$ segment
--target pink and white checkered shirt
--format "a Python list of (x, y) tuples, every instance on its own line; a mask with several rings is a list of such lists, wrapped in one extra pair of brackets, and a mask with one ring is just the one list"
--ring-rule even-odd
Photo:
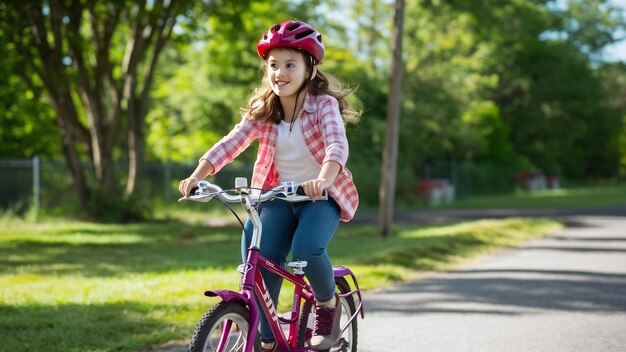
[[(328, 161), (337, 161), (342, 167), (334, 182), (327, 190), (329, 195), (337, 202), (341, 209), (341, 221), (347, 222), (353, 217), (359, 202), (358, 192), (352, 180), (352, 174), (345, 166), (348, 157), (349, 151), (344, 124), (340, 114), (337, 100), (331, 96), (323, 95), (315, 96), (307, 93), (302, 108), (298, 117), (301, 121), (302, 130), (307, 148), (314, 161), (320, 165)], [(276, 186), (279, 182), (278, 174), (274, 164), (274, 154), (276, 150), (278, 131), (278, 127), (276, 123), (252, 120), (245, 114), (241, 121), (224, 137), (201, 157), (213, 165), (216, 173), (242, 153), (256, 138), (260, 141), (256, 161), (254, 167), (251, 186), (266, 189)]]

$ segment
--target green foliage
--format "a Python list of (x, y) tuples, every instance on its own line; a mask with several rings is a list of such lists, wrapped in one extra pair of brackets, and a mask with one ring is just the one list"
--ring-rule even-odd
[[(600, 77), (592, 64), (604, 34), (623, 27), (624, 21), (611, 7), (603, 8), (597, 3), (583, 1), (565, 12), (544, 1), (469, 2), (423, 1), (407, 3), (405, 31), (405, 84), (401, 125), (398, 167), (399, 196), (404, 196), (424, 177), (447, 177), (456, 182), (458, 194), (470, 194), (507, 191), (513, 189), (515, 174), (519, 171), (539, 168), (563, 178), (610, 177), (617, 174), (618, 156), (618, 134), (625, 129), (620, 118), (626, 111), (623, 106), (607, 108), (606, 103), (620, 96), (617, 90), (602, 89), (601, 84), (607, 77)], [(589, 23), (599, 21), (598, 27), (585, 32), (585, 28), (563, 27), (563, 21)], [(574, 9), (578, 6), (594, 7), (585, 13)], [(366, 149), (363, 143), (358, 145), (359, 150)], [(600, 15), (611, 17), (606, 22)]]
[[(626, 176), (626, 144), (625, 65), (602, 62), (601, 50), (616, 39), (625, 26), (624, 15), (609, 2), (600, 0), (549, 0), (475, 1), (425, 0), (406, 2), (404, 45), (404, 81), (398, 167), (398, 195), (411, 202), (416, 185), (425, 177), (446, 177), (457, 181), (459, 195), (511, 190), (516, 172), (536, 168), (568, 180), (605, 179)], [(349, 163), (364, 202), (372, 205), (378, 201), (379, 168), (386, 128), (391, 34), (392, 2), (381, 0), (321, 0), (311, 1), (183, 1), (169, 45), (164, 48), (155, 71), (147, 114), (141, 131), (146, 137), (145, 160), (172, 161), (191, 165), (240, 119), (239, 108), (245, 105), (253, 89), (259, 85), (261, 72), (255, 45), (262, 32), (275, 22), (292, 18), (309, 21), (323, 33), (328, 55), (321, 68), (357, 90), (350, 102), (363, 111), (361, 123), (347, 127), (351, 150)], [(0, 156), (62, 155), (57, 112), (53, 112), (39, 76), (25, 66), (17, 48), (5, 35), (24, 28), (30, 34), (27, 22), (0, 26), (0, 44), (5, 50), (0, 58)], [(57, 89), (70, 82), (68, 95), (75, 103), (80, 129), (88, 129), (85, 95), (81, 94), (77, 61), (67, 44), (61, 48), (68, 61), (56, 75)], [(120, 67), (131, 28), (120, 22), (111, 43), (112, 82), (122, 81), (124, 73)], [(100, 150), (112, 152), (114, 161), (129, 160), (126, 134), (130, 124), (123, 118), (111, 129), (113, 144)], [(104, 62), (91, 41), (81, 36), (76, 44), (84, 51), (87, 74), (93, 74)], [(99, 1), (91, 3), (94, 18), (102, 19), (118, 5), (137, 6), (131, 2), (114, 3)], [(82, 138), (70, 145), (79, 148), (77, 156), (84, 161), (94, 156), (90, 138)], [(115, 97), (111, 90), (115, 84), (102, 79), (103, 110), (111, 111)], [(249, 167), (255, 157), (254, 148), (240, 156), (235, 167)], [(13, 2), (0, 4), (2, 19), (9, 19), (7, 9), (16, 9)], [(137, 78), (142, 80), (148, 63), (139, 64)], [(115, 173), (114, 186), (120, 186), (120, 167)], [(113, 208), (129, 209), (133, 206), (113, 202)], [(89, 175), (87, 182), (95, 184), (96, 175)], [(42, 67), (42, 60), (34, 59), (34, 67)], [(92, 30), (85, 21), (83, 33)], [(74, 208), (101, 209), (94, 205)], [(136, 9), (122, 14), (132, 17)], [(122, 105), (122, 118), (129, 114)], [(33, 36), (23, 35), (24, 44)]]
[[(605, 123), (612, 122), (613, 130), (609, 131), (601, 143), (604, 148), (604, 152), (600, 155), (596, 154), (599, 158), (597, 165), (599, 167), (607, 167), (612, 168), (615, 160), (618, 160), (619, 166), (619, 175), (622, 177), (626, 176), (626, 98), (626, 63), (621, 63), (607, 64), (600, 67), (598, 71), (598, 78), (602, 85), (602, 92), (608, 92), (604, 100), (603, 106), (610, 115), (600, 121)], [(607, 157), (611, 162), (605, 162)], [(599, 147), (594, 150), (599, 151)], [(610, 126), (604, 126), (605, 129)]]
[[(0, 58), (0, 157), (14, 157), (51, 156), (60, 154), (60, 144), (52, 110), (41, 91), (34, 86), (28, 86), (19, 75), (30, 75), (25, 70), (22, 62), (15, 50), (15, 46), (7, 41), (3, 31), (0, 26), (0, 45), (3, 49)], [(37, 80), (34, 76), (28, 80)]]
[[(510, 140), (510, 129), (504, 121), (500, 107), (491, 97), (490, 92), (497, 87), (499, 77), (490, 70), (498, 60), (496, 44), (483, 39), (477, 29), (479, 20), (469, 12), (456, 9), (448, 4), (440, 2), (410, 3), (407, 8), (405, 32), (406, 72), (401, 125), (398, 168), (406, 175), (405, 189), (416, 189), (421, 178), (440, 177), (448, 178), (455, 182), (459, 193), (467, 193), (471, 190), (482, 189), (482, 184), (490, 184), (489, 180), (498, 178), (509, 184), (511, 179), (485, 166), (497, 162), (507, 164), (498, 170), (510, 166), (508, 160), (517, 158)], [(453, 168), (460, 161), (466, 165), (482, 165), (478, 168), (473, 167)], [(445, 169), (441, 168), (442, 163), (449, 165)], [(487, 6), (475, 4), (474, 7)], [(492, 191), (502, 190), (494, 187)]]
[[(204, 74), (205, 71), (201, 65), (202, 60), (195, 59), (192, 64), (178, 66), (169, 79), (163, 78), (158, 79), (158, 88), (152, 94), (155, 101), (160, 103), (153, 108), (147, 118), (149, 129), (147, 140), (152, 156), (160, 160), (174, 160), (195, 161), (208, 147), (216, 142), (228, 131), (225, 127), (234, 123), (234, 119), (238, 106), (234, 104), (238, 101), (232, 98), (243, 95), (238, 92), (233, 92), (223, 88), (219, 90), (214, 89)], [(168, 52), (166, 57), (174, 53)], [(193, 67), (197, 64), (201, 69)]]
[[(516, 99), (502, 109), (512, 130), (517, 151), (528, 157), (539, 167), (550, 172), (555, 169), (572, 178), (580, 178), (584, 176), (608, 176), (615, 174), (617, 161), (610, 162), (612, 170), (603, 174), (594, 171), (597, 156), (608, 150), (605, 143), (611, 143), (615, 140), (614, 131), (621, 131), (621, 122), (615, 119), (615, 114), (603, 107), (604, 96), (598, 78), (578, 52), (561, 43), (539, 43), (530, 49), (516, 55), (516, 63), (527, 77), (524, 85), (512, 89), (524, 95), (524, 99)], [(554, 126), (568, 126), (565, 130)], [(536, 65), (536, 61), (541, 61), (543, 65)]]

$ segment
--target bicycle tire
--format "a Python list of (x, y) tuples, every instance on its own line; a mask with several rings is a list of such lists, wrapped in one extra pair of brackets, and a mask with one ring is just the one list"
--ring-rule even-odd
[[(226, 347), (225, 352), (239, 352), (244, 351), (249, 325), (250, 312), (245, 303), (234, 301), (228, 302), (220, 302), (204, 313), (194, 331), (189, 348), (189, 352), (207, 352), (216, 351), (221, 339), (222, 324), (228, 321), (232, 322), (230, 332), (226, 337), (226, 341), (224, 341)], [(257, 334), (255, 341), (255, 351), (260, 351), (260, 339)]]
[[(306, 300), (301, 308), (299, 329), (298, 330), (298, 347), (304, 347), (306, 342), (311, 336), (313, 327), (314, 317), (312, 313), (312, 304)], [(343, 344), (330, 349), (330, 352), (357, 352), (358, 323), (358, 319), (354, 319), (341, 337), (347, 342), (347, 346)], [(342, 309), (342, 313), (341, 324), (343, 325), (356, 311), (355, 301), (353, 296), (349, 296), (341, 299)], [(334, 279), (338, 290), (342, 294), (351, 291), (349, 284), (343, 277), (339, 277)]]

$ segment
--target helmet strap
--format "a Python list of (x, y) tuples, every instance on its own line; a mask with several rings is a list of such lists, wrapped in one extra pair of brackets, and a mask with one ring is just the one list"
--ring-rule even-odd
[(313, 80), (317, 74), (317, 65), (314, 65), (313, 63), (312, 68), (312, 72), (310, 78), (310, 80)]

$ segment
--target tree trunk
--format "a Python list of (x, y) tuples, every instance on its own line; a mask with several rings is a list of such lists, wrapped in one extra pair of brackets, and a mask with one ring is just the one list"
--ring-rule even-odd
[[(150, 23), (151, 30), (149, 38), (155, 38), (154, 48), (149, 61), (145, 64), (143, 74), (143, 80), (140, 91), (137, 91), (137, 71), (134, 69), (128, 72), (131, 74), (127, 77), (125, 95), (128, 102), (128, 130), (127, 134), (128, 144), (128, 165), (129, 171), (125, 193), (128, 198), (135, 190), (137, 182), (143, 175), (143, 163), (145, 151), (144, 125), (147, 114), (149, 101), (149, 95), (157, 62), (160, 55), (163, 49), (170, 38), (174, 26), (176, 22), (176, 17), (172, 15), (173, 9), (171, 5), (164, 10), (166, 19), (160, 23), (158, 21)], [(146, 50), (140, 46), (135, 50)], [(136, 35), (142, 35), (142, 32), (137, 31)]]
[[(128, 124), (127, 136), (128, 150), (128, 176), (126, 186), (125, 195), (128, 197), (133, 194), (138, 180), (142, 175), (142, 162), (143, 158), (144, 142), (141, 118), (135, 110), (137, 109), (129, 109)], [(133, 108), (136, 104), (129, 104)]]
[[(68, 134), (67, 129), (63, 127), (63, 118), (56, 118), (58, 124), (62, 142), (62, 151), (72, 178), (72, 185), (77, 196), (79, 204), (82, 209), (86, 209), (89, 204), (91, 194), (87, 185), (85, 177), (76, 148), (75, 148), (73, 139)], [(64, 112), (57, 109), (56, 111), (59, 116), (63, 116)]]

